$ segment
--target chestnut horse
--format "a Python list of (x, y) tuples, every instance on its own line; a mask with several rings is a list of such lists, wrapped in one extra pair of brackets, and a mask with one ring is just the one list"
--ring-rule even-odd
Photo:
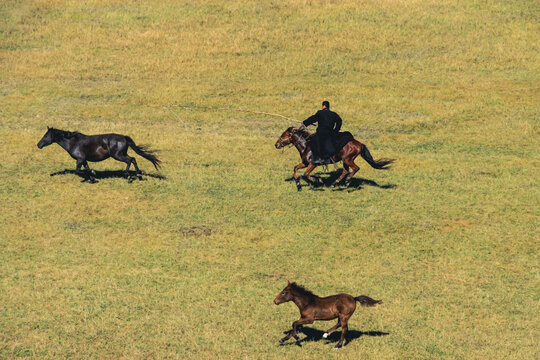
[(275, 305), (290, 301), (293, 301), (300, 311), (300, 319), (292, 323), (292, 331), (278, 342), (283, 343), (292, 337), (294, 337), (298, 343), (297, 329), (299, 325), (312, 323), (316, 320), (330, 320), (338, 318), (337, 324), (323, 334), (323, 338), (326, 338), (339, 327), (342, 327), (341, 337), (335, 348), (341, 348), (348, 330), (348, 321), (355, 311), (357, 301), (363, 306), (374, 306), (382, 303), (382, 300), (376, 300), (364, 295), (354, 297), (348, 294), (342, 293), (321, 298), (303, 287), (294, 283), (289, 283), (277, 296), (274, 300)]
[[(343, 170), (341, 176), (332, 183), (331, 187), (336, 187), (345, 177), (345, 186), (349, 186), (352, 178), (359, 169), (354, 160), (360, 154), (365, 161), (375, 169), (384, 170), (389, 169), (390, 165), (396, 159), (387, 159), (385, 158), (374, 160), (369, 151), (367, 146), (354, 139), (346, 144), (339, 152), (332, 157), (332, 161), (336, 163), (343, 160)], [(312, 163), (313, 158), (309, 138), (311, 135), (306, 130), (290, 127), (283, 132), (276, 142), (275, 147), (279, 149), (291, 144), (295, 146), (300, 154), (302, 162), (294, 167), (294, 177), (298, 191), (302, 190), (301, 189), (299, 178), (297, 173), (298, 169), (306, 168), (305, 175), (310, 182), (315, 183), (314, 179), (309, 174), (318, 166)], [(348, 170), (352, 167), (352, 171)]]
[(73, 132), (56, 129), (50, 127), (36, 146), (40, 149), (53, 143), (57, 143), (70, 154), (70, 156), (76, 160), (76, 172), (81, 174), (81, 167), (84, 166), (89, 176), (91, 183), (95, 182), (92, 171), (86, 161), (97, 162), (102, 161), (110, 157), (127, 164), (125, 172), (128, 179), (130, 165), (133, 164), (137, 174), (142, 174), (135, 159), (126, 154), (129, 146), (139, 155), (151, 162), (158, 171), (160, 164), (160, 160), (155, 156), (153, 151), (149, 150), (146, 146), (138, 145), (128, 136), (117, 134), (110, 134), (94, 135), (88, 136), (78, 132)]

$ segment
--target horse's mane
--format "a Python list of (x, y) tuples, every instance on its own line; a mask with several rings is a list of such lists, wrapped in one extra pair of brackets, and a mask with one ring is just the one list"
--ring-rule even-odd
[(309, 297), (310, 301), (311, 300), (315, 299), (316, 295), (314, 294), (309, 290), (304, 287), (293, 282), (294, 283), (290, 283), (290, 285), (291, 289), (301, 294), (302, 295)]
[(311, 134), (305, 129), (291, 127), (290, 129), (291, 133), (297, 134), (304, 138), (304, 139), (308, 139), (308, 138), (313, 135)]
[(83, 136), (85, 135), (81, 133), (76, 131), (72, 132), (53, 128), (48, 129), (52, 131), (56, 134), (55, 135), (61, 136), (63, 138), (71, 138), (76, 137)]

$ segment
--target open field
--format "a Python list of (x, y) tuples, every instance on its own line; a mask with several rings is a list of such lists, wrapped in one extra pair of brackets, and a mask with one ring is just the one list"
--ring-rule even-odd
[[(317, 359), (540, 359), (538, 224), (539, 217), (540, 3), (536, 1), (224, 1), (145, 1), (5, 0), (0, 3), (0, 245), (0, 358), (146, 358)], [(367, 145), (374, 157), (398, 158), (392, 171), (376, 171), (359, 158), (360, 170), (351, 189), (309, 188), (298, 193), (289, 178), (299, 158), (294, 147), (278, 152), (273, 145), (283, 130), (294, 123), (272, 116), (208, 109), (185, 110), (174, 105), (222, 106), (281, 114), (301, 120), (314, 113), (326, 98), (345, 121), (343, 127)], [(88, 184), (75, 174), (49, 175), (75, 167), (75, 161), (56, 144), (38, 151), (36, 145), (48, 126), (91, 134), (117, 132), (160, 150), (164, 170), (156, 172), (148, 161), (136, 156), (139, 166), (152, 175), (130, 184), (120, 176), (125, 164), (111, 160), (89, 165), (98, 172), (98, 184)], [(349, 322), (350, 342), (337, 352), (319, 336), (335, 322), (310, 324), (302, 347), (277, 343), (299, 314), (293, 303), (276, 306), (271, 302), (289, 278), (324, 296), (340, 292), (383, 299), (381, 307), (359, 308)]]

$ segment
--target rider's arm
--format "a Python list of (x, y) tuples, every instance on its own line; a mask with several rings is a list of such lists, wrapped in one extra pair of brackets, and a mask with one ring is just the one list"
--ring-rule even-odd
[(341, 128), (342, 124), (342, 120), (338, 114), (336, 114), (336, 123), (334, 129), (337, 132), (339, 132)]
[(304, 120), (302, 125), (307, 126), (311, 125), (318, 121), (318, 113), (317, 113)]

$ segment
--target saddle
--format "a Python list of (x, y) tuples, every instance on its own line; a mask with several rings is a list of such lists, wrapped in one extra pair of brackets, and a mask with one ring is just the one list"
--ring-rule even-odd
[(332, 139), (335, 150), (336, 148), (336, 153), (338, 153), (346, 144), (354, 139), (353, 135), (350, 132), (346, 131), (344, 132), (338, 132)]
[(328, 165), (334, 163), (331, 158), (333, 156), (340, 152), (343, 147), (350, 141), (354, 140), (354, 138), (350, 132), (347, 131), (343, 132), (339, 132), (332, 135), (330, 139), (334, 150), (333, 154), (327, 158), (321, 158), (315, 154), (315, 158), (313, 162), (316, 165)]

